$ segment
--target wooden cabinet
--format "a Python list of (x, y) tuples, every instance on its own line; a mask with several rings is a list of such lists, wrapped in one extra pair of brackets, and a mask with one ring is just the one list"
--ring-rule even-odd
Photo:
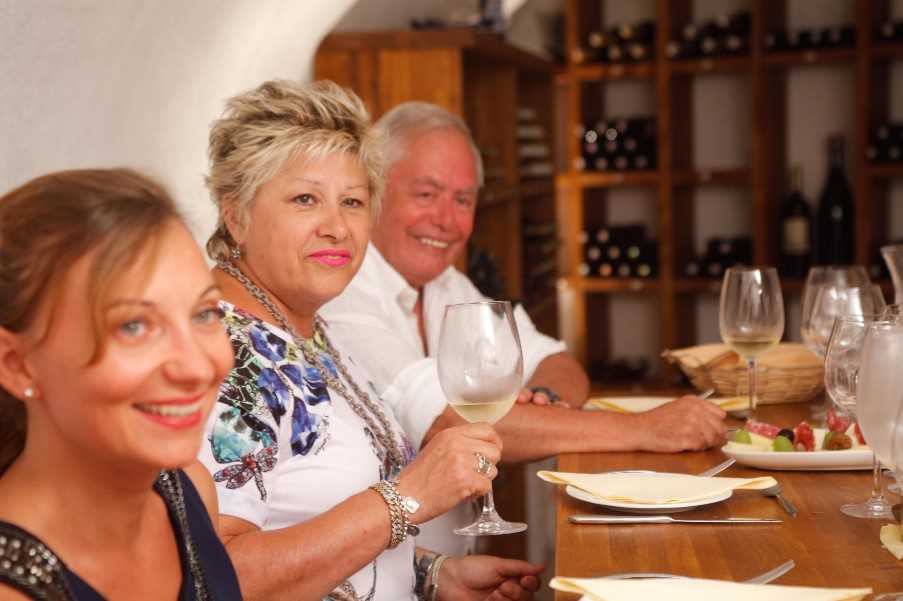
[[(766, 53), (762, 43), (765, 33), (787, 24), (787, 3), (781, 0), (750, 0), (745, 6), (752, 14), (749, 55), (693, 60), (666, 59), (666, 43), (679, 37), (680, 28), (694, 20), (690, 0), (656, 0), (656, 49), (652, 60), (627, 64), (569, 64), (560, 79), (566, 94), (567, 161), (556, 181), (558, 209), (564, 243), (563, 277), (559, 285), (561, 333), (574, 353), (586, 363), (610, 358), (609, 303), (618, 295), (646, 295), (657, 304), (662, 349), (697, 344), (694, 304), (699, 296), (718, 294), (721, 281), (684, 277), (682, 269), (693, 253), (694, 223), (693, 190), (715, 184), (749, 190), (749, 226), (755, 264), (775, 264), (778, 258), (778, 231), (780, 203), (786, 188), (787, 72), (813, 65), (838, 65), (854, 71), (854, 134), (848, 145), (848, 172), (855, 198), (855, 258), (861, 264), (874, 262), (875, 245), (889, 238), (887, 223), (889, 179), (903, 176), (901, 166), (872, 166), (864, 160), (870, 129), (889, 119), (889, 62), (903, 59), (903, 44), (875, 44), (874, 32), (890, 14), (887, 0), (848, 0), (855, 20), (856, 40), (855, 48)], [(655, 192), (660, 274), (654, 279), (606, 279), (580, 276), (581, 248), (578, 234), (584, 227), (604, 225), (604, 214), (599, 208), (611, 190), (620, 187), (644, 187)], [(604, 115), (599, 89), (635, 81), (647, 82), (653, 95), (658, 135), (656, 170), (618, 173), (578, 171), (574, 166), (580, 154), (580, 141), (573, 133), (580, 124)], [(742, 77), (750, 98), (748, 163), (724, 169), (692, 164), (694, 120), (707, 117), (694, 113), (690, 89), (694, 79), (731, 73)], [(566, 55), (583, 47), (590, 31), (600, 29), (608, 0), (565, 0)], [(650, 389), (671, 384), (676, 373), (667, 366), (659, 365), (661, 377), (646, 383)], [(799, 294), (803, 283), (799, 281), (783, 281), (789, 295)]]
[[(478, 206), (473, 243), (493, 257), (506, 284), (506, 298), (522, 301), (540, 329), (554, 335), (557, 329), (555, 283), (557, 275), (557, 250), (553, 248), (551, 271), (547, 260), (541, 267), (535, 260), (535, 230), (523, 225), (549, 226), (545, 244), (556, 244), (553, 172), (537, 177), (524, 170), (517, 133), (520, 116), (546, 133), (543, 144), (548, 145), (550, 168), (554, 141), (553, 86), (553, 64), (508, 45), (497, 35), (463, 29), (459, 30), (342, 33), (329, 35), (320, 46), (315, 57), (314, 73), (317, 79), (330, 79), (359, 93), (375, 119), (396, 105), (409, 100), (429, 101), (463, 117), (470, 127), (484, 158), (485, 184)], [(546, 268), (547, 274), (536, 273), (537, 267)]]

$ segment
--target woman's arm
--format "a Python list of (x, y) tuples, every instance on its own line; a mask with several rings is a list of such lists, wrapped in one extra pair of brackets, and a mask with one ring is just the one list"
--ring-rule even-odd
[(319, 601), (343, 581), (369, 563), (389, 545), (390, 523), (387, 506), (378, 493), (368, 490), (355, 495), (328, 511), (310, 520), (283, 529), (263, 531), (245, 520), (225, 515), (219, 516), (220, 534), (238, 575), (243, 597), (246, 601), (287, 599)]
[(205, 506), (216, 531), (219, 531), (218, 525), (219, 515), (218, 501), (214, 482), (210, 473), (200, 461), (196, 460), (193, 463), (182, 469), (191, 481)]

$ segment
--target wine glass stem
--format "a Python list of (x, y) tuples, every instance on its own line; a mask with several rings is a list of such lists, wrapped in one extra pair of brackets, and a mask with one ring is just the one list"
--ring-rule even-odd
[(493, 490), (492, 485), (488, 492), (482, 498), (482, 516), (487, 517), (495, 513), (495, 507), (494, 503)]
[(748, 385), (749, 407), (749, 415), (748, 419), (753, 420), (756, 418), (757, 401), (756, 396), (756, 380), (755, 371), (756, 365), (755, 358), (753, 357), (748, 359)]
[(876, 455), (873, 454), (873, 487), (871, 496), (871, 500), (883, 500), (881, 481), (881, 476), (880, 463)]

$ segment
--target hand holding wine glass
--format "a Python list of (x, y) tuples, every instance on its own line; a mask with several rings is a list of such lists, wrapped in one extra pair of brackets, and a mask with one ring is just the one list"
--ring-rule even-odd
[[(503, 300), (447, 305), (441, 329), (437, 358), (440, 383), (452, 408), (468, 422), (484, 422), (493, 423), (504, 416), (514, 404), (523, 382), (523, 363), (521, 347), (510, 303)], [(495, 510), (491, 488), (483, 499), (483, 509), (477, 521), (466, 527), (455, 529), (456, 534), (477, 536), (505, 534), (524, 531), (527, 524), (504, 521)], [(486, 469), (485, 459), (477, 455), (475, 466), (478, 471)]]
[(722, 286), (720, 304), (719, 325), (722, 338), (730, 348), (747, 361), (749, 382), (748, 388), (750, 413), (748, 419), (755, 419), (756, 410), (755, 381), (756, 357), (780, 341), (784, 328), (784, 314), (783, 299), (777, 273), (774, 268), (733, 267), (726, 271)]

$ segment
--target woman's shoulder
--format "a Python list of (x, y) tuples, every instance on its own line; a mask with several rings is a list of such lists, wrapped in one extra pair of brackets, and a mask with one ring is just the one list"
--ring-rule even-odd
[(0, 599), (7, 600), (34, 598), (61, 599), (74, 599), (65, 577), (66, 567), (50, 547), (39, 538), (27, 530), (11, 522), (0, 520), (0, 585), (6, 584), (0, 587)]

